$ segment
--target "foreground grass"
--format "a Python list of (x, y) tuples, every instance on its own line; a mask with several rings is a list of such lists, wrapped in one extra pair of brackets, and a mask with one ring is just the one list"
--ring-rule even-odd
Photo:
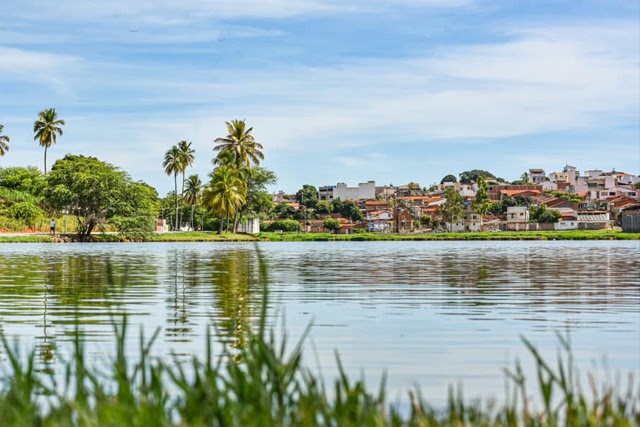
[[(350, 378), (343, 370), (338, 359), (340, 374), (331, 385), (331, 393), (326, 391), (324, 379), (303, 367), (301, 341), (290, 350), (284, 341), (278, 343), (272, 334), (265, 333), (263, 323), (259, 332), (250, 334), (244, 348), (233, 352), (226, 350), (214, 358), (209, 338), (205, 357), (183, 365), (166, 363), (150, 357), (154, 337), (146, 342), (141, 337), (139, 360), (126, 358), (126, 325), (116, 329), (117, 347), (111, 364), (99, 370), (89, 368), (85, 350), (77, 331), (72, 359), (61, 368), (65, 378), (62, 384), (56, 384), (54, 374), (36, 372), (34, 351), (25, 359), (3, 336), (2, 343), (9, 367), (0, 387), (0, 426), (337, 426), (596, 426), (631, 426), (640, 424), (640, 408), (638, 396), (633, 389), (622, 393), (608, 385), (592, 384), (592, 394), (588, 397), (578, 385), (569, 347), (563, 339), (564, 357), (559, 356), (555, 367), (548, 363), (530, 343), (524, 340), (538, 371), (538, 389), (528, 388), (519, 365), (506, 373), (512, 392), (503, 406), (491, 409), (487, 402), (468, 403), (458, 394), (450, 393), (447, 406), (436, 410), (415, 390), (409, 391), (410, 409), (401, 411), (386, 400), (384, 380), (378, 390), (370, 390), (362, 380)], [(529, 401), (534, 394), (538, 408)]]

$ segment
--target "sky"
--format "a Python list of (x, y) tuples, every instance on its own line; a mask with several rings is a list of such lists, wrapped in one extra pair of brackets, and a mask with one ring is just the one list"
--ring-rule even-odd
[(48, 165), (70, 153), (94, 156), (126, 170), (133, 178), (154, 185), (162, 195), (173, 189), (173, 179), (165, 174), (162, 163), (165, 152), (180, 140), (193, 141), (197, 159), (187, 174), (197, 173), (205, 180), (212, 167), (214, 139), (226, 135), (225, 120), (245, 119), (264, 148), (264, 166), (276, 172), (278, 184), (270, 189), (294, 192), (304, 184), (319, 186), (343, 182), (352, 185), (374, 179), (378, 185), (416, 183), (427, 187), (448, 174), (482, 168), (511, 181), (533, 166), (556, 172), (569, 162), (580, 170), (599, 169), (640, 173), (640, 3), (636, 0), (524, 0), (512, 1), (454, 0), (113, 0), (98, 3), (81, 0), (2, 0), (0, 19), (0, 123), (11, 140), (9, 153), (0, 159), (0, 166), (43, 166), (43, 150), (33, 139), (33, 122), (41, 110), (53, 107), (66, 122), (64, 134), (48, 152)]

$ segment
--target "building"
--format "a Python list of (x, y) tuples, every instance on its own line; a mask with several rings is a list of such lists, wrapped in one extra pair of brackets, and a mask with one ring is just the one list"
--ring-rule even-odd
[(535, 184), (541, 184), (545, 182), (547, 178), (546, 177), (545, 171), (542, 169), (529, 169), (528, 175), (529, 177), (529, 181), (533, 182)]
[(530, 217), (529, 211), (528, 207), (515, 206), (513, 207), (507, 207), (507, 230), (512, 231), (524, 231), (528, 230), (528, 225)]
[(359, 183), (357, 187), (349, 187), (344, 183), (339, 183), (334, 186), (324, 186), (319, 188), (319, 200), (331, 201), (335, 199), (348, 200), (375, 199), (376, 193), (375, 181), (369, 181), (365, 183)]
[(634, 206), (623, 211), (621, 217), (621, 223), (623, 232), (632, 232), (636, 233), (640, 232), (640, 206)]

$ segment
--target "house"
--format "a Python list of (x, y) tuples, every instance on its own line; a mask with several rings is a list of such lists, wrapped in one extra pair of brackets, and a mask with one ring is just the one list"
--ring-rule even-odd
[(542, 194), (543, 189), (543, 185), (522, 185), (502, 184), (497, 185), (489, 185), (487, 189), (489, 199), (496, 201), (502, 200), (506, 196), (512, 197), (519, 196), (527, 197), (538, 196)]
[(166, 219), (157, 219), (156, 224), (156, 232), (159, 233), (165, 233), (169, 231), (169, 227), (167, 223)]
[(611, 223), (610, 219), (609, 212), (600, 210), (588, 210), (586, 211), (580, 211), (577, 213), (578, 219), (578, 228), (581, 230), (594, 230), (611, 229)]
[(530, 217), (528, 207), (515, 206), (513, 207), (507, 207), (507, 230), (512, 231), (525, 231), (528, 229), (528, 225)]
[(395, 208), (393, 211), (393, 219), (397, 232), (409, 232), (412, 228), (412, 219), (409, 210), (402, 208)]
[(529, 180), (535, 184), (541, 184), (545, 182), (547, 178), (546, 179), (545, 171), (542, 169), (529, 169), (529, 170), (528, 174)]
[(482, 216), (475, 210), (470, 209), (465, 211), (463, 219), (464, 225), (464, 231), (473, 232), (478, 232), (482, 230), (482, 226), (483, 224), (482, 220)]
[(624, 232), (631, 232), (636, 233), (640, 232), (640, 206), (633, 206), (623, 211), (621, 216), (622, 230)]

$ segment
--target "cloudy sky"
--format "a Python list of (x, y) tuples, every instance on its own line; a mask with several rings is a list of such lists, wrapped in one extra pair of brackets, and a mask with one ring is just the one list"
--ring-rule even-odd
[(273, 190), (295, 191), (305, 183), (318, 185), (375, 180), (380, 184), (418, 182), (427, 186), (448, 174), (476, 168), (485, 169), (512, 180), (532, 166), (557, 171), (567, 162), (583, 170), (596, 168), (640, 173), (640, 8), (637, 0), (528, 0), (510, 1), (458, 0), (111, 0), (107, 2), (4, 0), (0, 20), (0, 121), (11, 140), (11, 151), (0, 160), (0, 166), (43, 165), (43, 150), (33, 141), (32, 126), (39, 110), (53, 106), (67, 123), (63, 136), (49, 152), (48, 164), (68, 153), (91, 155), (113, 163), (166, 194), (174, 185), (161, 166), (165, 150), (182, 139), (192, 141), (197, 153), (193, 172), (204, 176), (212, 169), (213, 139), (226, 134), (225, 120), (245, 117), (265, 149), (265, 166), (275, 171), (280, 181)]

